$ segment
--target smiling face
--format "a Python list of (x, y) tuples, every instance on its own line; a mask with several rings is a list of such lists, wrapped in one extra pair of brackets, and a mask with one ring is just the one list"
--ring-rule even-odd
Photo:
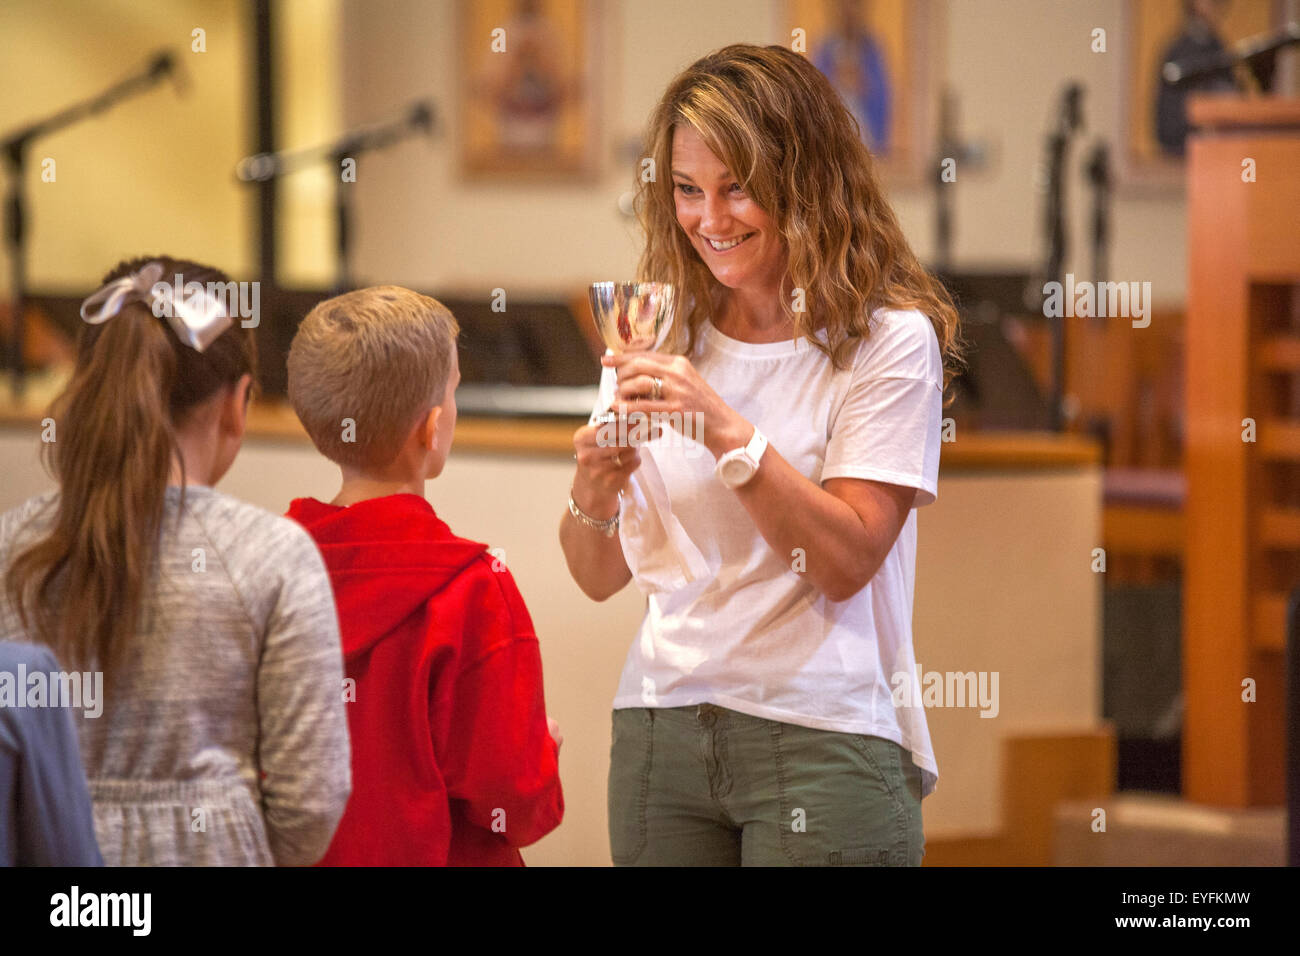
[(749, 294), (778, 296), (787, 261), (786, 247), (772, 219), (743, 189), (726, 166), (708, 147), (698, 133), (688, 125), (680, 124), (674, 128), (672, 146), (672, 170), (676, 219), (691, 243), (717, 280), (727, 288)]

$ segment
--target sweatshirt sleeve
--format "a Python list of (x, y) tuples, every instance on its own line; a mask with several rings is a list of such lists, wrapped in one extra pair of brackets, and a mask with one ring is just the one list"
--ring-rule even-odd
[(456, 681), (443, 763), (449, 798), (463, 802), (470, 822), (486, 830), (500, 833), (512, 847), (531, 845), (560, 824), (564, 807), (558, 768), (558, 752), (547, 725), (539, 646), (528, 611), (508, 570), (488, 571), (480, 592), (483, 597), (467, 626), (476, 631), (471, 644), (478, 654), (464, 659)]
[(310, 865), (325, 855), (351, 791), (350, 746), (343, 692), (343, 665), (338, 623), (329, 578), (316, 546), (302, 529), (284, 520), (284, 537), (277, 550), (283, 571), (277, 599), (269, 619), (258, 675), (259, 749), (265, 821), (271, 850), (278, 865)]
[[(70, 711), (61, 705), (10, 710), (0, 707), (0, 799), (7, 799), (15, 815), (10, 826), (0, 833), (0, 865), (103, 866), (94, 830), (92, 808)], [(30, 672), (40, 670), (52, 676), (60, 672), (54, 656), (47, 650), (0, 643), (0, 669), (12, 672), (13, 662), (23, 661)]]

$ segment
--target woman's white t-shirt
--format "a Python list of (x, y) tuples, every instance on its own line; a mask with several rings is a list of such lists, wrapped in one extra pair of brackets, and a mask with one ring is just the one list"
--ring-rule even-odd
[(847, 369), (836, 371), (828, 357), (805, 340), (757, 344), (730, 339), (707, 322), (700, 328), (691, 362), (726, 403), (766, 435), (770, 443), (795, 469), (816, 483), (843, 476), (917, 488), (914, 504), (893, 547), (872, 580), (850, 599), (836, 603), (820, 595), (802, 573), (815, 547), (778, 555), (758, 531), (747, 510), (714, 474), (715, 459), (704, 447), (674, 431), (641, 446), (642, 464), (624, 497), (619, 537), (629, 566), (648, 608), (623, 670), (613, 707), (673, 707), (710, 703), (762, 718), (819, 729), (885, 737), (907, 749), (922, 771), (924, 796), (933, 790), (939, 775), (922, 706), (916, 671), (912, 627), (917, 531), (915, 509), (937, 500), (943, 371), (937, 337), (929, 320), (918, 311), (877, 310)]

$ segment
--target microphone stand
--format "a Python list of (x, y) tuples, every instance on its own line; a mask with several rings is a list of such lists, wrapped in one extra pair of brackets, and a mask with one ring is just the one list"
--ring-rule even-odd
[(21, 399), (25, 389), (25, 370), (23, 352), (25, 331), (26, 265), (26, 228), (27, 222), (24, 180), (28, 148), (35, 140), (105, 111), (125, 99), (153, 87), (173, 70), (172, 54), (162, 53), (155, 56), (144, 70), (115, 84), (99, 94), (62, 110), (7, 135), (0, 142), (0, 152), (4, 154), (9, 181), (5, 207), (5, 244), (10, 258), (11, 280), (11, 335), (8, 344), (6, 363), (12, 373), (11, 384), (14, 400)]
[(935, 156), (932, 160), (931, 183), (935, 192), (935, 238), (934, 267), (945, 279), (951, 275), (953, 268), (952, 258), (955, 179), (950, 182), (944, 180), (944, 162), (951, 160), (968, 173), (983, 169), (987, 163), (987, 145), (981, 141), (963, 138), (959, 132), (958, 109), (958, 95), (950, 88), (945, 88), (940, 98), (938, 131)]
[(323, 161), (330, 163), (335, 175), (334, 199), (336, 275), (334, 293), (346, 292), (351, 286), (350, 259), (351, 233), (351, 197), (341, 173), (341, 165), (345, 159), (355, 159), (364, 152), (385, 148), (413, 135), (417, 132), (431, 133), (433, 129), (433, 112), (428, 102), (417, 102), (402, 119), (388, 123), (359, 128), (345, 133), (333, 142), (305, 148), (253, 155), (242, 160), (236, 168), (236, 176), (243, 182), (263, 182), (293, 173)]
[[(1047, 147), (1047, 200), (1045, 224), (1048, 235), (1049, 252), (1046, 270), (1047, 281), (1064, 282), (1063, 271), (1067, 251), (1065, 213), (1067, 205), (1065, 173), (1067, 154), (1071, 137), (1082, 125), (1081, 101), (1083, 89), (1079, 83), (1070, 82), (1063, 91), (1058, 125), (1049, 137)], [(1063, 408), (1065, 381), (1065, 341), (1064, 316), (1050, 318), (1052, 338), (1052, 388), (1050, 397), (1049, 428), (1060, 432), (1064, 427)]]
[(933, 164), (932, 183), (935, 189), (935, 265), (940, 272), (947, 274), (951, 268), (952, 222), (952, 210), (951, 193), (943, 179), (945, 158), (955, 158), (960, 148), (955, 131), (955, 96), (951, 90), (945, 89), (940, 104), (939, 137), (937, 156)]
[[(1109, 156), (1109, 147), (1105, 141), (1099, 141), (1094, 147), (1085, 169), (1093, 194), (1092, 242), (1093, 276), (1098, 288), (1107, 279), (1110, 236), (1110, 202), (1113, 185)], [(1101, 325), (1103, 320), (1094, 315), (1094, 325)]]

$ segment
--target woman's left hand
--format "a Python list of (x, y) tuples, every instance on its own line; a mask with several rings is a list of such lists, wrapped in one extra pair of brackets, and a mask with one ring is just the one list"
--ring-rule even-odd
[[(686, 357), (646, 351), (603, 355), (601, 363), (616, 368), (618, 382), (615, 409), (625, 418), (637, 413), (663, 416), (659, 420), (706, 447), (717, 457), (732, 449), (745, 445), (753, 434), (753, 426), (727, 404), (704, 380)], [(659, 399), (654, 399), (657, 384)]]

